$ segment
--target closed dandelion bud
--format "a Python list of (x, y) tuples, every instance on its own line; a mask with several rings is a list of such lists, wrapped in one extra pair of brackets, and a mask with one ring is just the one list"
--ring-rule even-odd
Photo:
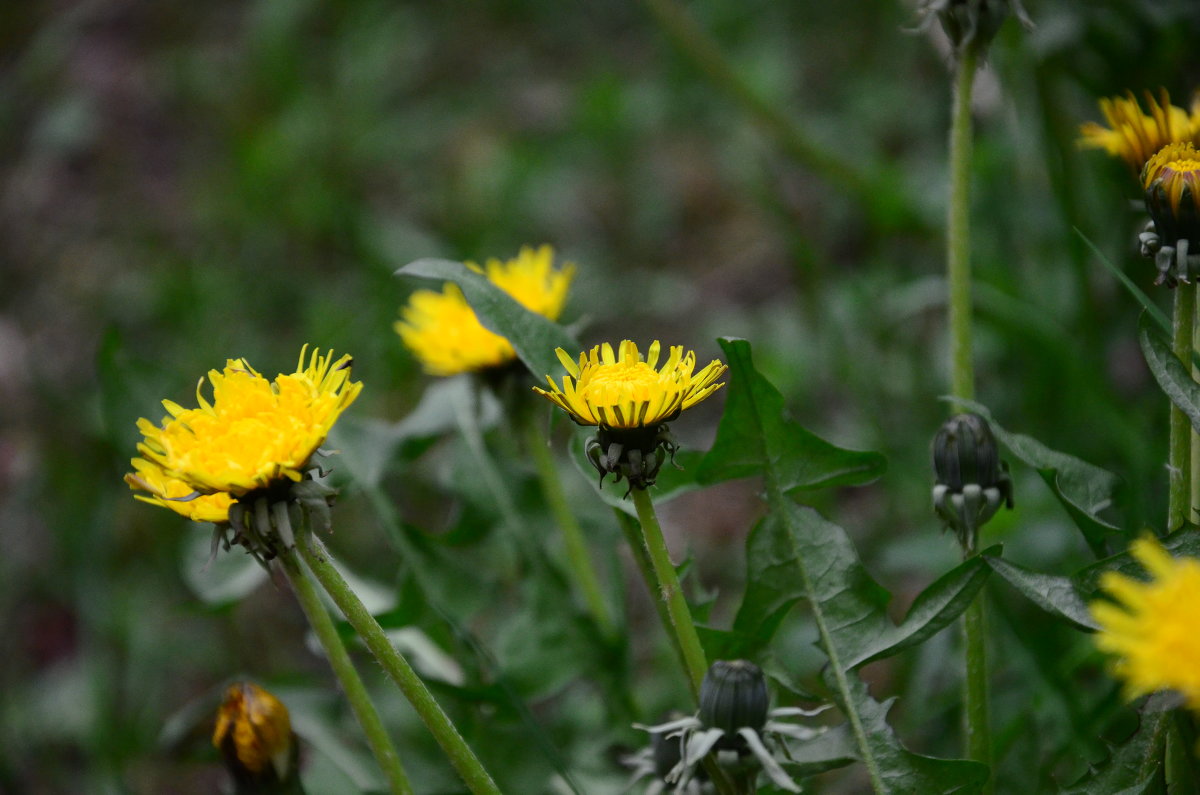
[(220, 752), (240, 792), (284, 792), (279, 786), (297, 780), (296, 759), (298, 753), (287, 708), (272, 694), (248, 681), (229, 686), (218, 712), (212, 743)]
[(1153, 254), (1159, 274), (1156, 283), (1174, 287), (1178, 282), (1189, 283), (1200, 271), (1200, 154), (1191, 142), (1168, 144), (1158, 151), (1145, 165), (1142, 176), (1146, 207), (1154, 225), (1154, 238), (1148, 246), (1143, 238), (1143, 253)]
[(1018, 0), (948, 0), (924, 0), (921, 10), (924, 15), (935, 15), (953, 46), (956, 53), (961, 55), (965, 48), (973, 47), (981, 51), (986, 48), (1001, 27), (1011, 8), (1021, 22), (1027, 26), (1031, 24)]
[(730, 737), (736, 736), (739, 729), (748, 728), (759, 731), (767, 721), (769, 699), (764, 674), (758, 666), (746, 660), (718, 661), (712, 664), (706, 673), (701, 685), (699, 718), (704, 727), (723, 730)]
[(965, 549), (973, 549), (976, 531), (996, 513), (1002, 503), (1011, 509), (1013, 504), (1011, 480), (1005, 463), (1000, 460), (996, 441), (986, 420), (977, 414), (965, 413), (951, 418), (939, 430), (934, 439), (932, 453), (936, 484), (933, 490), (934, 508), (947, 526), (955, 530)]

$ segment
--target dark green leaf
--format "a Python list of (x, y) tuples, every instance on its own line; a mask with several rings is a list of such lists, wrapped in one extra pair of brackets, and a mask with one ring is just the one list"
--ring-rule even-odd
[[(1115, 571), (1133, 578), (1145, 579), (1145, 569), (1134, 556), (1127, 551), (1101, 560), (1082, 569), (1072, 576), (1081, 592), (1086, 596), (1095, 595), (1099, 588), (1099, 579), (1105, 572)], [(1200, 527), (1193, 525), (1187, 525), (1159, 541), (1172, 556), (1200, 557)]]
[(470, 269), (460, 262), (438, 259), (419, 259), (397, 270), (396, 275), (456, 283), (485, 327), (509, 340), (521, 360), (540, 383), (548, 375), (558, 376), (564, 370), (555, 353), (555, 348), (562, 347), (574, 358), (583, 349), (564, 328), (536, 313), (528, 310), (481, 274)]
[(1101, 514), (1112, 505), (1115, 490), (1120, 483), (1120, 478), (1114, 474), (1069, 455), (1051, 449), (1031, 437), (1009, 432), (1000, 426), (983, 404), (955, 399), (959, 403), (987, 418), (993, 433), (1010, 452), (1025, 464), (1037, 470), (1081, 531), (1093, 552), (1099, 556), (1105, 553), (1104, 539), (1109, 534), (1122, 532), (1121, 528), (1102, 518)]
[(702, 484), (761, 474), (769, 467), (783, 492), (823, 487), (864, 484), (878, 478), (886, 468), (886, 460), (878, 453), (842, 449), (814, 435), (793, 419), (777, 389), (754, 369), (750, 344), (742, 339), (722, 338), (720, 342), (730, 370), (725, 410), (718, 428), (716, 441), (696, 472), (696, 480)]
[(1085, 602), (1076, 589), (1074, 581), (1067, 577), (1038, 573), (998, 557), (984, 555), (984, 559), (991, 568), (1037, 605), (1048, 612), (1063, 618), (1085, 629), (1096, 630), (1100, 628), (1092, 618)]
[(885, 616), (880, 616), (883, 624), (875, 635), (868, 635), (855, 626), (845, 639), (844, 646), (851, 655), (844, 665), (851, 669), (876, 659), (891, 656), (905, 649), (918, 645), (941, 630), (961, 614), (974, 598), (990, 573), (982, 559), (984, 555), (999, 554), (1001, 548), (997, 545), (964, 562), (938, 579), (918, 595), (900, 625), (894, 626)]
[(828, 669), (824, 674), (839, 708), (846, 714), (856, 713), (860, 721), (862, 737), (858, 742), (860, 752), (864, 745), (869, 753), (868, 767), (873, 766), (883, 791), (895, 795), (928, 795), (934, 793), (964, 795), (980, 792), (989, 776), (988, 766), (973, 761), (942, 759), (915, 754), (902, 746), (885, 719), (894, 699), (880, 703), (871, 697), (865, 684), (855, 676), (847, 676), (848, 688), (841, 687), (834, 672)]
[(1153, 328), (1148, 316), (1144, 313), (1139, 322), (1139, 341), (1145, 360), (1156, 381), (1172, 403), (1186, 415), (1194, 428), (1200, 428), (1200, 385), (1194, 380), (1189, 371), (1173, 352), (1171, 343)]
[(1166, 791), (1162, 759), (1171, 719), (1170, 712), (1150, 712), (1143, 710), (1138, 730), (1120, 745), (1114, 747), (1108, 760), (1091, 771), (1070, 789), (1065, 791), (1065, 795), (1096, 795), (1100, 793), (1113, 793), (1119, 795), (1164, 795)]

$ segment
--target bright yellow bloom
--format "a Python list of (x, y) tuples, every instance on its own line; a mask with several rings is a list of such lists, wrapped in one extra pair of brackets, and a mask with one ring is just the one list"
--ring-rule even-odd
[(125, 475), (125, 480), (133, 489), (150, 492), (150, 496), (135, 495), (136, 499), (168, 508), (194, 521), (218, 523), (228, 521), (229, 509), (234, 500), (229, 494), (222, 492), (206, 495), (197, 495), (196, 489), (180, 480), (167, 476), (160, 465), (140, 458), (131, 460), (136, 472)]
[(1161, 149), (1146, 163), (1142, 176), (1144, 189), (1149, 190), (1156, 182), (1161, 189), (1174, 217), (1179, 218), (1182, 199), (1185, 193), (1189, 194), (1195, 210), (1200, 211), (1200, 154), (1191, 142), (1169, 144)]
[(271, 693), (249, 682), (242, 682), (230, 686), (219, 709), (212, 743), (225, 757), (227, 763), (235, 772), (252, 780), (285, 779), (290, 765), (293, 740), (289, 713), (286, 707)]
[[(517, 356), (508, 340), (483, 326), (457, 286), (447, 283), (442, 292), (423, 290), (414, 292), (401, 312), (403, 318), (394, 324), (395, 330), (421, 362), (426, 372), (439, 377), (477, 371), (506, 364)], [(522, 247), (517, 257), (506, 262), (490, 258), (482, 268), (468, 261), (467, 266), (480, 273), (526, 308), (551, 320), (557, 320), (563, 309), (575, 267), (569, 263), (556, 270), (553, 266), (553, 248), (547, 244), (537, 249)]]
[(1115, 572), (1106, 573), (1099, 584), (1117, 603), (1098, 601), (1090, 605), (1092, 615), (1103, 629), (1096, 636), (1097, 647), (1116, 656), (1114, 670), (1125, 682), (1125, 692), (1129, 699), (1158, 690), (1174, 690), (1183, 695), (1191, 708), (1200, 710), (1200, 559), (1186, 557), (1172, 558), (1155, 539), (1148, 537), (1134, 541), (1130, 551), (1152, 576), (1152, 581), (1143, 582)]
[(1150, 111), (1149, 115), (1144, 114), (1131, 91), (1126, 96), (1101, 99), (1099, 105), (1110, 128), (1090, 121), (1080, 126), (1080, 146), (1105, 149), (1110, 155), (1121, 157), (1138, 173), (1150, 158), (1163, 147), (1171, 143), (1200, 140), (1200, 95), (1194, 100), (1190, 113), (1182, 108), (1171, 105), (1167, 92), (1161, 89), (1158, 100), (1147, 91), (1145, 98)]
[(306, 363), (306, 350), (302, 350), (296, 372), (268, 381), (243, 359), (229, 359), (223, 371), (209, 371), (208, 378), (214, 392), (211, 404), (197, 388), (198, 409), (186, 409), (171, 401), (162, 401), (169, 414), (158, 426), (143, 418), (137, 424), (145, 438), (137, 447), (143, 458), (132, 461), (137, 471), (126, 478), (132, 488), (150, 491), (159, 503), (182, 489), (171, 482), (176, 480), (191, 492), (205, 495), (228, 494), (235, 498), (282, 480), (300, 481), (312, 457), (343, 410), (353, 402), (361, 390), (362, 382), (349, 382), (351, 359), (347, 354), (335, 361), (332, 352), (323, 356), (314, 350)]
[(536, 391), (566, 410), (575, 423), (613, 429), (631, 429), (655, 426), (672, 420), (683, 410), (703, 401), (725, 383), (715, 383), (727, 368), (720, 360), (714, 360), (697, 373), (695, 352), (689, 351), (685, 354), (682, 346), (672, 346), (666, 363), (656, 370), (661, 350), (659, 341), (653, 342), (644, 360), (634, 342), (626, 340), (619, 345), (619, 355), (615, 355), (611, 344), (598, 345), (579, 356), (578, 365), (561, 347), (555, 352), (570, 375), (563, 377), (561, 387), (547, 374), (550, 392), (534, 386)]

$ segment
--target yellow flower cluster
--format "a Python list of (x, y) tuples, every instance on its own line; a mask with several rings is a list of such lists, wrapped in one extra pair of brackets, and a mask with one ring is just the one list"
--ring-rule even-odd
[(196, 521), (226, 521), (232, 501), (250, 492), (284, 480), (301, 481), (310, 459), (324, 441), (335, 421), (360, 393), (362, 382), (350, 382), (351, 358), (347, 355), (335, 360), (332, 352), (322, 355), (315, 349), (307, 359), (305, 346), (295, 372), (267, 380), (243, 359), (229, 359), (223, 371), (209, 371), (213, 397), (210, 403), (197, 388), (198, 408), (187, 409), (172, 401), (162, 401), (168, 413), (158, 426), (143, 417), (137, 424), (145, 439), (137, 446), (141, 457), (131, 461), (135, 471), (124, 478), (131, 488), (149, 493), (137, 498), (169, 508)]
[[(428, 373), (439, 376), (478, 371), (507, 364), (515, 359), (515, 351), (507, 339), (485, 328), (456, 285), (447, 284), (441, 292), (422, 290), (413, 293), (394, 328)], [(553, 267), (554, 251), (548, 244), (539, 248), (523, 247), (516, 258), (505, 261), (490, 258), (482, 268), (474, 263), (466, 263), (529, 310), (552, 320), (557, 320), (563, 309), (575, 267), (568, 263), (558, 270)]]
[(1194, 100), (1190, 111), (1170, 104), (1169, 94), (1162, 89), (1157, 99), (1147, 91), (1145, 99), (1150, 113), (1144, 113), (1131, 91), (1126, 96), (1100, 99), (1100, 108), (1109, 126), (1106, 128), (1095, 122), (1087, 122), (1081, 126), (1080, 146), (1101, 149), (1126, 161), (1134, 171), (1140, 173), (1149, 159), (1163, 147), (1172, 143), (1200, 141), (1200, 95)]
[(659, 340), (652, 343), (645, 360), (632, 340), (621, 341), (617, 354), (607, 342), (579, 355), (578, 365), (561, 347), (555, 353), (570, 375), (563, 377), (561, 387), (548, 374), (549, 391), (534, 386), (534, 390), (561, 407), (580, 425), (595, 425), (613, 429), (632, 429), (653, 426), (671, 420), (683, 410), (704, 400), (725, 384), (715, 382), (728, 368), (717, 359), (695, 373), (696, 357), (692, 350), (685, 354), (682, 346), (671, 346), (667, 360), (656, 370), (661, 351)]
[(1186, 557), (1172, 558), (1157, 541), (1148, 537), (1134, 542), (1130, 551), (1152, 576), (1152, 581), (1143, 582), (1115, 572), (1106, 573), (1099, 584), (1116, 602), (1098, 601), (1090, 605), (1092, 615), (1103, 629), (1096, 636), (1097, 647), (1115, 656), (1114, 670), (1125, 682), (1125, 692), (1129, 699), (1158, 690), (1173, 690), (1183, 695), (1191, 708), (1200, 710), (1200, 559)]

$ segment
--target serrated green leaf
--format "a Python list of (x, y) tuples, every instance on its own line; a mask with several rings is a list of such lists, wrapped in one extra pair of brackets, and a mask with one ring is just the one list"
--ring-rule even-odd
[(849, 688), (839, 687), (833, 670), (826, 670), (825, 676), (839, 708), (848, 715), (851, 711), (858, 716), (862, 736), (857, 742), (860, 752), (866, 748), (874, 765), (883, 791), (895, 795), (970, 795), (981, 791), (989, 776), (989, 767), (977, 762), (958, 759), (941, 759), (913, 753), (902, 746), (885, 719), (894, 699), (880, 703), (870, 696), (864, 683), (856, 677), (849, 677)]
[(556, 375), (563, 371), (555, 353), (556, 348), (561, 347), (574, 357), (582, 350), (578, 342), (562, 327), (541, 315), (527, 309), (481, 274), (468, 268), (461, 262), (439, 259), (419, 259), (397, 270), (395, 275), (451, 282), (457, 285), (485, 328), (508, 339), (519, 357), (537, 381), (542, 382), (547, 375)]
[(1143, 709), (1138, 730), (1121, 744), (1113, 748), (1109, 759), (1095, 768), (1065, 791), (1063, 795), (1096, 795), (1100, 793), (1118, 793), (1122, 795), (1163, 795), (1167, 792), (1162, 758), (1170, 723), (1170, 712), (1150, 713)]
[(1091, 616), (1086, 603), (1077, 590), (1074, 581), (1068, 577), (1038, 573), (1001, 558), (985, 555), (984, 559), (989, 566), (1024, 595), (1044, 610), (1067, 620), (1084, 629), (1096, 630), (1100, 628)]
[(730, 372), (725, 408), (713, 447), (701, 463), (695, 479), (702, 484), (761, 474), (769, 467), (782, 491), (865, 484), (878, 478), (886, 469), (886, 461), (880, 453), (843, 449), (823, 440), (796, 422), (784, 405), (783, 397), (775, 387), (754, 368), (750, 343), (742, 339), (722, 338), (718, 341), (725, 353)]
[(1123, 529), (1101, 517), (1101, 513), (1112, 505), (1115, 491), (1121, 481), (1118, 476), (1072, 456), (1051, 449), (1034, 438), (1007, 431), (996, 422), (987, 407), (975, 402), (956, 399), (958, 403), (986, 418), (996, 438), (1019, 460), (1037, 470), (1080, 530), (1089, 546), (1098, 557), (1106, 554), (1105, 539), (1109, 534), (1124, 534)]
[(1154, 328), (1150, 319), (1144, 312), (1139, 321), (1138, 337), (1140, 346), (1147, 364), (1156, 381), (1172, 403), (1186, 415), (1194, 428), (1200, 428), (1200, 385), (1192, 377), (1187, 367), (1175, 356), (1170, 342)]
[(808, 741), (788, 743), (787, 759), (782, 765), (795, 777), (807, 777), (832, 769), (845, 766), (858, 760), (853, 737), (847, 724), (841, 724)]

